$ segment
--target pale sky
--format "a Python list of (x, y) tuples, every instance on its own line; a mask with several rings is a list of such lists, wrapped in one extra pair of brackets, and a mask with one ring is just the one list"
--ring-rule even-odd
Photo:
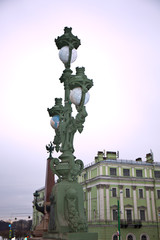
[(50, 118), (46, 109), (54, 106), (54, 97), (64, 97), (63, 85), (58, 81), (65, 67), (58, 57), (58, 50), (54, 42), (55, 38), (62, 35), (65, 26), (72, 27), (72, 33), (81, 39), (81, 46), (77, 49), (78, 57), (71, 67), (74, 73), (77, 66), (84, 66), (87, 77), (94, 80), (94, 86), (90, 91), (90, 100), (86, 107), (88, 114), (82, 134), (76, 133), (75, 138), (75, 156), (83, 160), (85, 165), (93, 161), (98, 151), (119, 151), (119, 158), (131, 160), (141, 157), (145, 162), (145, 155), (152, 150), (155, 162), (160, 162), (160, 98), (160, 1), (156, 0), (67, 0), (0, 0), (0, 79), (1, 83), (0, 94), (0, 107), (1, 111), (0, 126), (1, 135), (0, 142), (0, 157), (1, 161), (0, 174), (0, 219), (29, 216), (32, 212), (33, 191), (44, 186), (47, 154), (45, 147), (54, 137), (54, 131), (50, 126)]

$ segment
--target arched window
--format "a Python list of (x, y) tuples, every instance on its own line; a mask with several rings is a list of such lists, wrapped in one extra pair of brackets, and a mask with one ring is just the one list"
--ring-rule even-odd
[(141, 240), (147, 240), (147, 236), (146, 235), (142, 235), (141, 238)]
[(114, 235), (113, 238), (113, 240), (118, 240), (118, 239), (117, 235)]
[(128, 235), (127, 240), (133, 240), (133, 236), (132, 235)]

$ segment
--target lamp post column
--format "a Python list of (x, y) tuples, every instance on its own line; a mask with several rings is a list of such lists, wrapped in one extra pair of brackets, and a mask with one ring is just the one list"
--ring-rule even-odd
[(117, 202), (118, 208), (118, 232), (119, 240), (121, 239), (120, 225), (120, 203), (118, 198)]
[[(98, 238), (97, 234), (93, 233), (88, 233), (88, 227), (84, 209), (83, 190), (82, 186), (77, 182), (77, 176), (80, 175), (84, 167), (83, 161), (77, 158), (73, 155), (74, 151), (74, 143), (73, 145), (74, 136), (77, 130), (80, 134), (83, 130), (83, 125), (87, 116), (86, 108), (85, 106), (89, 99), (89, 90), (93, 85), (93, 81), (85, 76), (85, 67), (76, 67), (76, 74), (72, 74), (71, 64), (76, 58), (76, 49), (80, 46), (80, 41), (77, 36), (75, 36), (71, 33), (72, 28), (65, 27), (63, 35), (54, 40), (59, 51), (60, 60), (64, 63), (65, 68), (60, 78), (59, 77), (60, 82), (64, 84), (64, 105), (62, 102), (62, 98), (55, 98), (55, 104), (51, 109), (47, 108), (50, 118), (51, 116), (51, 125), (55, 131), (55, 134), (53, 142), (55, 150), (62, 154), (57, 158), (52, 158), (50, 164), (51, 171), (58, 176), (57, 182), (53, 187), (50, 196), (50, 207), (48, 208), (49, 214), (48, 232), (43, 234), (43, 238), (48, 239), (63, 239), (70, 240), (72, 239), (77, 240), (81, 239), (86, 240), (97, 240)], [(76, 108), (77, 114), (72, 117), (73, 108), (72, 110), (73, 103)]]

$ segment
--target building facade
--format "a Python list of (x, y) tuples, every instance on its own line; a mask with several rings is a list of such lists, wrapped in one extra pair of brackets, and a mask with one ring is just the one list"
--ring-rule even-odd
[[(33, 201), (33, 209), (32, 224), (32, 231), (34, 230), (37, 225), (39, 225), (43, 217), (43, 214), (40, 212), (36, 210), (35, 202), (35, 198)], [(37, 190), (36, 190), (39, 195), (37, 199), (37, 202), (40, 207), (43, 206), (44, 202), (44, 200), (45, 188), (43, 188), (45, 187), (41, 188)]]
[[(134, 161), (121, 160), (117, 158), (116, 152), (98, 152), (98, 156), (95, 157), (95, 161), (88, 165), (83, 171), (81, 176), (79, 176), (79, 182), (83, 185), (84, 193), (84, 201), (89, 228), (89, 231), (94, 232), (98, 232), (99, 238), (101, 240), (117, 240), (119, 232), (117, 232), (118, 228), (118, 212), (120, 215), (120, 231), (122, 240), (147, 240), (160, 239), (160, 163), (156, 163), (153, 161), (153, 157), (151, 153), (147, 154), (145, 163), (140, 157)], [(119, 213), (117, 208), (119, 201)]]
[[(117, 152), (98, 152), (98, 154), (95, 158), (94, 162), (85, 167), (82, 173), (78, 178), (78, 181), (82, 184), (84, 192), (84, 202), (86, 214), (88, 221), (89, 232), (98, 232), (98, 240), (118, 240), (118, 215), (120, 215), (119, 227), (120, 227), (121, 240), (160, 240), (160, 163), (154, 162), (152, 154), (150, 153), (146, 155), (146, 162), (139, 158), (134, 161), (132, 160), (120, 160), (117, 156)], [(41, 221), (42, 214), (37, 212), (34, 206), (33, 208), (33, 228)], [(39, 205), (43, 205), (44, 197), (44, 188), (38, 190), (40, 195), (37, 200)]]

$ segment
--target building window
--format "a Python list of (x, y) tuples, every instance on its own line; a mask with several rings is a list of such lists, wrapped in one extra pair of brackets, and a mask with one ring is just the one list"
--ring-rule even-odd
[(127, 240), (133, 240), (133, 236), (132, 235), (128, 235)]
[(142, 170), (137, 169), (136, 172), (136, 177), (142, 177)]
[(123, 169), (123, 176), (130, 176), (130, 169)]
[(145, 221), (145, 210), (140, 210), (140, 219), (141, 221)]
[(143, 189), (139, 189), (139, 198), (143, 198)]
[(118, 239), (117, 235), (114, 235), (113, 238), (113, 240), (118, 240)]
[(110, 175), (112, 176), (116, 176), (117, 175), (116, 170), (116, 168), (110, 168)]
[(85, 173), (84, 176), (84, 180), (87, 180), (87, 173)]
[(154, 171), (154, 174), (155, 178), (160, 178), (160, 171)]
[(93, 216), (94, 220), (96, 220), (97, 216), (96, 210), (94, 208), (93, 212)]
[(117, 197), (116, 188), (112, 188), (112, 197)]
[(157, 190), (157, 198), (160, 199), (160, 190)]
[(84, 201), (88, 200), (86, 198), (87, 193), (84, 191), (83, 195)]
[(126, 198), (130, 198), (130, 189), (126, 189)]
[(128, 209), (127, 211), (126, 209), (127, 221), (127, 222), (131, 223), (132, 221), (132, 213), (130, 209)]
[(113, 209), (113, 220), (117, 221), (118, 219), (118, 214), (116, 209)]
[(147, 240), (147, 236), (146, 235), (142, 235), (141, 238), (141, 240)]

